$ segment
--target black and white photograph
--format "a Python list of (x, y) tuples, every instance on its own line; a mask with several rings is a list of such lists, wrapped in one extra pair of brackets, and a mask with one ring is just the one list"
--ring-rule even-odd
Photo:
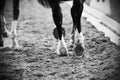
[(0, 0), (0, 80), (120, 80), (120, 0)]

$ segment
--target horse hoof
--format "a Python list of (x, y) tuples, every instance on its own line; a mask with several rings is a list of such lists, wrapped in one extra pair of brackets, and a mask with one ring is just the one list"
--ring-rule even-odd
[(63, 47), (60, 48), (58, 54), (59, 52), (58, 56), (67, 56), (68, 51)]
[(16, 51), (22, 51), (24, 49), (22, 48), (11, 48), (11, 50)]
[(74, 49), (75, 55), (78, 56), (82, 56), (82, 54), (84, 50), (84, 48), (80, 45), (82, 44), (77, 44), (75, 48)]
[(0, 47), (3, 47), (4, 46), (3, 41), (4, 40), (0, 40)]
[(16, 51), (20, 51), (24, 48), (21, 46), (10, 46), (11, 49)]

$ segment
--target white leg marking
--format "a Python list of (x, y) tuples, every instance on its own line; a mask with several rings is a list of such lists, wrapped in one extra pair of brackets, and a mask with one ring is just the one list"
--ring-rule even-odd
[(12, 35), (17, 36), (16, 30), (17, 28), (17, 24), (18, 22), (17, 21), (13, 21), (12, 24), (11, 31)]
[(61, 55), (60, 51), (59, 50), (61, 46), (60, 44), (61, 42), (59, 39), (57, 47), (57, 55)]
[(10, 47), (14, 48), (17, 47), (15, 48), (19, 48), (19, 47), (18, 43), (16, 39), (17, 35), (16, 28), (17, 30), (17, 21), (13, 21), (12, 23), (11, 32), (12, 42), (12, 46)]
[[(3, 20), (4, 24), (6, 24), (7, 23), (5, 17), (3, 15)], [(6, 26), (4, 25), (4, 28), (7, 33), (7, 31)]]
[(84, 37), (82, 31), (79, 35), (79, 39), (81, 43), (83, 48), (85, 48)]
[(63, 35), (61, 40), (59, 40), (57, 48), (57, 54), (60, 55), (64, 54), (68, 54), (68, 51), (67, 46), (65, 42)]
[(78, 34), (76, 30), (75, 29), (72, 35), (71, 33), (70, 40), (69, 44), (70, 42), (70, 46), (73, 46), (74, 45), (77, 34)]
[(64, 37), (62, 35), (62, 43), (68, 53), (67, 45), (66, 45)]
[(75, 42), (75, 33), (71, 34), (69, 44), (70, 42), (70, 46), (72, 46)]
[(4, 16), (3, 17), (4, 24), (6, 24), (6, 20)]
[(82, 32), (77, 35), (76, 36), (75, 44), (74, 48), (74, 52), (75, 56), (81, 56), (85, 48), (84, 39)]

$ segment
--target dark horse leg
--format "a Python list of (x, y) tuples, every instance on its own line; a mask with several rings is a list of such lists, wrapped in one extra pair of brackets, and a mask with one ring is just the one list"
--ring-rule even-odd
[[(77, 44), (76, 48), (75, 46), (75, 51), (76, 55), (81, 55), (81, 54), (83, 50), (84, 47), (85, 49), (84, 43), (84, 39), (83, 35), (81, 31), (81, 16), (83, 9), (83, 2), (80, 0), (73, 0), (73, 5), (71, 9), (71, 14), (73, 21), (73, 29), (71, 37), (71, 41), (70, 41), (72, 45), (76, 42), (81, 44)], [(77, 28), (78, 36), (76, 36), (75, 32)], [(79, 38), (76, 40), (74, 39)], [(82, 46), (81, 47), (81, 45), (82, 45)]]
[(3, 29), (4, 25), (3, 16), (3, 12), (5, 4), (5, 0), (1, 0), (0, 5), (0, 47), (3, 47)]
[(18, 43), (16, 39), (17, 35), (16, 31), (17, 27), (17, 22), (19, 15), (19, 0), (13, 0), (13, 18), (11, 30), (12, 36), (12, 43), (11, 47), (14, 48), (19, 48), (19, 47)]
[(58, 39), (59, 43), (58, 41), (57, 54), (59, 55), (66, 56), (68, 51), (67, 48), (67, 46), (64, 40), (63, 32), (62, 28), (63, 30), (62, 25), (62, 18), (63, 18), (60, 5), (58, 1), (57, 1), (53, 3), (51, 3), (52, 13), (53, 19), (57, 29), (58, 35)]
[(2, 25), (1, 23), (2, 35), (4, 37), (8, 37), (5, 27), (6, 19), (5, 21), (4, 13), (4, 9), (6, 1), (4, 0), (2, 4), (3, 4), (3, 6), (1, 12), (1, 21)]

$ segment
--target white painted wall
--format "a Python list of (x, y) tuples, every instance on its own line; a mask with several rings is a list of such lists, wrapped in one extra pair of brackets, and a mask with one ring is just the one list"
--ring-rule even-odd
[(110, 0), (91, 0), (90, 2), (90, 6), (106, 14), (106, 15), (110, 15), (111, 13), (110, 4)]

